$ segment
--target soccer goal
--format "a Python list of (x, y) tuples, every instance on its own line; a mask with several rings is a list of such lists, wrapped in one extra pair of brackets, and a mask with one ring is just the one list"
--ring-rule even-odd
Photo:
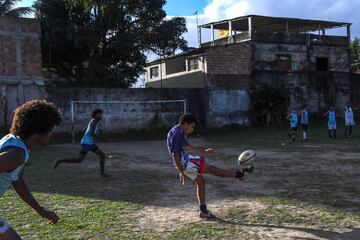
[(169, 127), (175, 123), (176, 123), (180, 115), (187, 112), (187, 101), (183, 99), (181, 100), (166, 100), (144, 101), (71, 101), (71, 113), (72, 135), (72, 142), (75, 143), (76, 132), (83, 132), (91, 118), (91, 114), (94, 109), (99, 108), (103, 110), (103, 119), (100, 123), (100, 129), (106, 129), (107, 132), (118, 133), (124, 132), (128, 130), (145, 130)]

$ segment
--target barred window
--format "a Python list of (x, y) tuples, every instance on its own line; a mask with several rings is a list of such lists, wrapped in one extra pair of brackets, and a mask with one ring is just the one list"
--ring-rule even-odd
[(199, 69), (199, 62), (198, 58), (191, 58), (189, 59), (188, 60), (188, 70), (190, 71)]
[(159, 67), (154, 67), (150, 68), (150, 77), (151, 79), (159, 77)]

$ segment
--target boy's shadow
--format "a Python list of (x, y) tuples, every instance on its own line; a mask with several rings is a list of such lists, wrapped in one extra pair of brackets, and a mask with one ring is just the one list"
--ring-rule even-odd
[[(236, 222), (224, 220), (220, 218), (217, 218), (213, 221), (215, 221), (222, 224), (235, 225), (246, 227), (272, 228), (280, 229), (284, 229), (298, 231), (311, 234), (315, 236), (329, 240), (359, 240), (360, 238), (360, 228), (352, 228), (350, 232), (346, 232), (342, 233), (324, 230), (320, 230), (316, 229), (301, 227), (291, 227), (278, 225), (266, 224), (250, 224), (238, 222)], [(308, 239), (310, 238), (297, 237), (292, 238), (295, 239)]]

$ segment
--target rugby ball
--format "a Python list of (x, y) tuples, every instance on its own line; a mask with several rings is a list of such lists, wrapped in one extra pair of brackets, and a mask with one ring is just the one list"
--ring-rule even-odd
[(247, 150), (243, 152), (242, 152), (239, 157), (238, 160), (239, 165), (244, 168), (250, 168), (254, 163), (256, 155), (256, 152), (253, 150)]

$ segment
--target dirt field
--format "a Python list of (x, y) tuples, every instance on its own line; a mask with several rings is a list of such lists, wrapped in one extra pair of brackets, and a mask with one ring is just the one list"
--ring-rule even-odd
[(219, 218), (214, 221), (205, 221), (197, 219), (197, 203), (195, 195), (195, 185), (187, 180), (185, 186), (181, 186), (178, 180), (176, 171), (169, 161), (164, 140), (144, 141), (124, 141), (116, 143), (98, 143), (108, 155), (107, 168), (111, 178), (103, 179), (98, 177), (99, 168), (97, 158), (93, 154), (80, 165), (62, 165), (55, 171), (50, 168), (55, 157), (65, 157), (77, 152), (78, 146), (67, 144), (50, 145), (46, 150), (37, 149), (32, 152), (31, 164), (27, 170), (27, 177), (30, 188), (34, 190), (40, 202), (59, 213), (61, 220), (57, 226), (48, 226), (20, 201), (13, 192), (8, 193), (0, 202), (1, 216), (5, 218), (27, 239), (327, 239), (356, 240), (360, 239), (360, 165), (359, 152), (360, 140), (356, 138), (349, 140), (341, 139), (334, 141), (328, 140), (325, 133), (309, 142), (290, 144), (286, 138), (286, 130), (272, 130), (267, 131), (243, 130), (209, 134), (190, 139), (191, 144), (214, 148), (217, 154), (208, 159), (208, 163), (225, 168), (237, 168), (236, 159), (240, 152), (249, 148), (257, 150), (256, 170), (244, 183), (233, 179), (222, 179), (206, 175), (208, 208)]

